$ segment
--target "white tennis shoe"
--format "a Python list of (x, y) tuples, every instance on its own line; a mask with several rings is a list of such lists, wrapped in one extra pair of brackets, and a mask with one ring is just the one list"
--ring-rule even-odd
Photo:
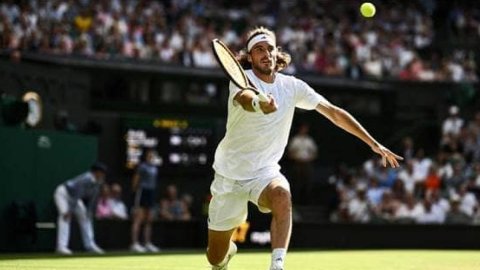
[(275, 260), (272, 265), (270, 269), (271, 270), (284, 270), (283, 265), (284, 264), (282, 259), (280, 258), (279, 258)]
[(145, 253), (147, 251), (145, 247), (144, 247), (138, 243), (135, 243), (131, 245), (130, 250), (134, 252), (141, 253)]
[(159, 252), (160, 250), (159, 248), (154, 245), (150, 242), (146, 243), (144, 247), (147, 250), (145, 251), (156, 253), (154, 252)]

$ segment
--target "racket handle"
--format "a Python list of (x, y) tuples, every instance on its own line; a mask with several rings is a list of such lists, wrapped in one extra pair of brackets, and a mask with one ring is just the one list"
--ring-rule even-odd
[(264, 93), (260, 92), (258, 92), (257, 96), (258, 96), (260, 101), (263, 102), (269, 102), (270, 100)]

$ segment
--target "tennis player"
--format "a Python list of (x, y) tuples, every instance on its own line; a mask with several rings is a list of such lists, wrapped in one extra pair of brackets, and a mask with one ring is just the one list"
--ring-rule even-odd
[(274, 32), (260, 26), (249, 33), (246, 45), (246, 52), (239, 61), (243, 66), (247, 66), (246, 74), (254, 85), (268, 95), (269, 102), (261, 102), (253, 90), (242, 90), (230, 83), (226, 132), (225, 136), (217, 147), (213, 166), (215, 174), (211, 187), (212, 198), (209, 208), (207, 258), (214, 270), (227, 269), (228, 262), (238, 249), (231, 239), (233, 231), (247, 219), (247, 201), (253, 202), (262, 213), (272, 212), (271, 233), (271, 243), (272, 251), (270, 270), (283, 270), (292, 227), (292, 216), (291, 197), (289, 183), (281, 173), (278, 163), (282, 156), (286, 147), (294, 113), (296, 107), (309, 110), (315, 110), (341, 128), (361, 139), (376, 153), (382, 156), (384, 166), (398, 167), (402, 158), (380, 144), (346, 111), (332, 104), (312, 89), (308, 84), (297, 78), (278, 73), (287, 67), (291, 60), (290, 55), (278, 49)]

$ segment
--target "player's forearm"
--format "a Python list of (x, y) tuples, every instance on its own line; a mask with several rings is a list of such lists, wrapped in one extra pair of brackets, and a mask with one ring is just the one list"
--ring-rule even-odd
[(378, 144), (378, 143), (368, 132), (351, 114), (341, 108), (335, 107), (332, 117), (328, 117), (333, 123), (351, 134), (357, 137), (363, 141), (368, 145), (372, 147)]
[(256, 95), (253, 91), (249, 90), (243, 90), (236, 95), (235, 100), (236, 101), (241, 105), (244, 110), (251, 112), (255, 112), (255, 110), (252, 105), (252, 101), (255, 95)]

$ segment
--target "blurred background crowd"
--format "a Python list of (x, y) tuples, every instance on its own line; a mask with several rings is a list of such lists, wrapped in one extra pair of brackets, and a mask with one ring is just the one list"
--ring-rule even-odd
[(435, 155), (429, 155), (409, 137), (405, 137), (400, 154), (405, 158), (404, 165), (399, 169), (384, 168), (376, 157), (366, 161), (361, 168), (349, 168), (340, 166), (336, 173), (330, 177), (329, 181), (336, 186), (338, 196), (333, 201), (333, 206), (336, 210), (330, 217), (333, 222), (381, 223), (462, 224), (471, 224), (480, 225), (480, 110), (471, 118), (466, 119), (460, 118), (458, 107), (452, 106), (449, 110), (449, 116), (443, 121), (441, 138)]
[[(219, 37), (237, 52), (244, 49), (247, 31), (255, 26), (264, 25), (275, 30), (279, 45), (292, 55), (293, 62), (285, 73), (366, 80), (400, 80), (457, 82), (478, 83), (479, 61), (475, 45), (480, 39), (480, 2), (431, 0), (393, 1), (388, 0), (375, 2), (378, 12), (374, 20), (361, 18), (358, 11), (359, 0), (343, 0), (340, 6), (336, 0), (311, 1), (305, 0), (273, 1), (168, 0), (160, 1), (138, 0), (20, 0), (8, 0), (0, 2), (0, 51), (18, 58), (31, 53), (111, 61), (150, 62), (166, 65), (202, 68), (218, 68), (210, 47), (210, 40)], [(428, 153), (410, 137), (405, 137), (400, 154), (406, 158), (401, 169), (384, 169), (376, 158), (368, 159), (361, 168), (340, 166), (327, 182), (336, 187), (336, 194), (330, 203), (330, 220), (334, 222), (360, 222), (461, 223), (480, 224), (479, 200), (480, 196), (480, 112), (462, 117), (459, 107), (452, 106), (442, 126), (441, 139), (436, 150)], [(155, 217), (164, 220), (189, 220), (192, 216), (192, 196), (188, 194), (177, 197), (176, 186), (168, 186), (162, 199), (157, 202)], [(103, 187), (96, 214), (97, 218), (128, 219), (130, 212), (122, 201), (122, 185), (113, 184)], [(304, 165), (314, 161), (318, 153), (313, 140), (306, 146), (296, 142), (300, 155), (288, 154), (297, 165), (292, 181), (313, 176), (312, 168)], [(308, 183), (294, 184), (295, 198), (308, 200), (301, 189), (308, 189)], [(60, 130), (72, 129), (62, 113), (56, 126)], [(305, 147), (312, 149), (308, 154), (301, 154)], [(308, 133), (308, 127), (300, 133)]]
[[(326, 76), (381, 79), (390, 78), (404, 80), (439, 81), (467, 81), (474, 82), (478, 80), (478, 58), (470, 44), (480, 38), (480, 5), (471, 1), (439, 1), (431, 0), (401, 1), (382, 1), (377, 4), (378, 14), (374, 20), (360, 18), (357, 9), (360, 1), (346, 0), (339, 6), (335, 0), (324, 0), (320, 6), (315, 1), (301, 0), (281, 1), (280, 5), (273, 1), (226, 1), (204, 0), (153, 1), (143, 0), (71, 0), (67, 1), (49, 0), (27, 0), (19, 1), (8, 0), (0, 2), (0, 49), (13, 52), (17, 55), (30, 52), (49, 54), (88, 57), (99, 59), (137, 59), (193, 67), (215, 67), (216, 63), (210, 49), (210, 40), (218, 36), (237, 51), (244, 47), (246, 33), (252, 26), (263, 25), (275, 29), (281, 46), (293, 56), (293, 63), (286, 73), (309, 73)], [(446, 51), (444, 45), (449, 45)]]

